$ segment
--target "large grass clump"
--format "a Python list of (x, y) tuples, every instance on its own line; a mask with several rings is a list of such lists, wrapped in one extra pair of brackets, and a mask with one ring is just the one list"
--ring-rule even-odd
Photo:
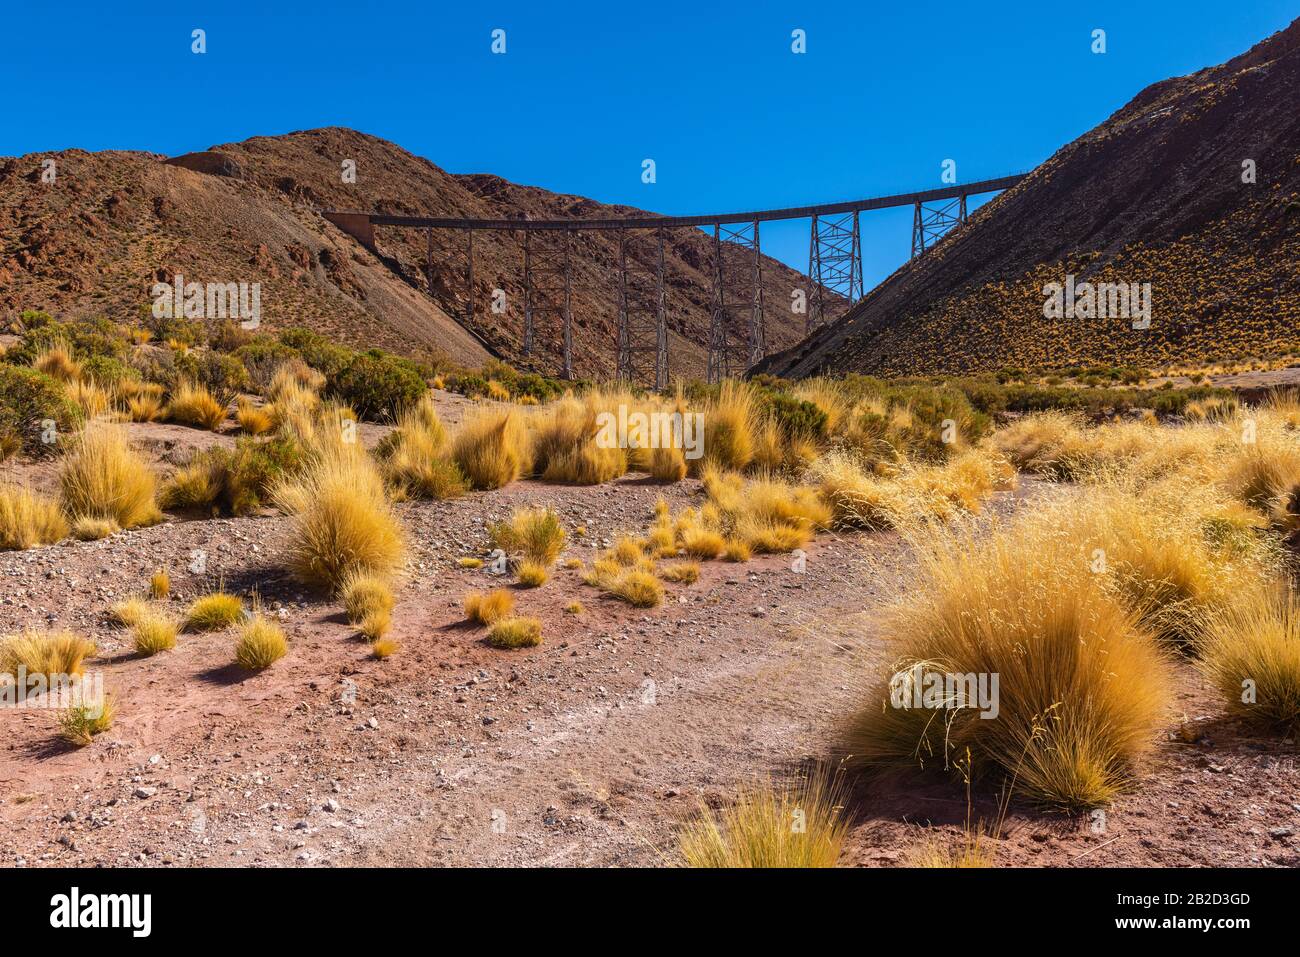
[(210, 392), (207, 388), (191, 381), (186, 380), (178, 383), (167, 405), (167, 417), (174, 422), (214, 431), (218, 431), (227, 419), (227, 406)]
[(25, 488), (8, 484), (0, 484), (0, 551), (25, 549), (59, 541), (69, 533), (69, 527), (57, 504)]
[[(1130, 783), (1137, 766), (1154, 742), (1170, 692), (1169, 667), (1157, 641), (1140, 623), (1139, 615), (1116, 598), (1102, 576), (1090, 572), (1082, 543), (1059, 531), (1068, 504), (1027, 515), (982, 537), (970, 529), (925, 528), (914, 533), (921, 564), (920, 580), (894, 610), (888, 625), (895, 662), (871, 691), (853, 725), (848, 746), (860, 766), (951, 766), (950, 755), (970, 752), (976, 769), (997, 769), (1033, 800), (1054, 807), (1081, 808), (1105, 804)], [(996, 719), (983, 719), (975, 703), (944, 698), (915, 708), (914, 680), (931, 681), (930, 675), (999, 675)]]
[(131, 448), (121, 427), (101, 422), (89, 423), (73, 444), (60, 473), (61, 497), (64, 512), (74, 518), (110, 519), (123, 529), (156, 523), (162, 518), (156, 500), (156, 480), (148, 465)]
[(0, 638), (0, 672), (16, 676), (22, 668), (28, 677), (43, 675), (48, 680), (55, 676), (75, 676), (83, 673), (85, 659), (96, 653), (95, 643), (68, 631), (45, 632), (29, 629), (19, 634)]
[(519, 412), (513, 409), (483, 408), (468, 416), (457, 432), (452, 443), (451, 457), (474, 489), (497, 489), (520, 478), (530, 469), (532, 456), (529, 435)]
[(289, 537), (289, 564), (296, 577), (305, 583), (337, 591), (350, 574), (367, 573), (389, 577), (404, 560), (405, 548), (402, 527), (386, 495), (383, 479), (364, 451), (358, 447), (322, 445), (301, 474), (275, 487), (272, 500), (292, 518)]
[(1199, 667), (1221, 695), (1230, 712), (1262, 725), (1273, 726), (1292, 734), (1300, 720), (1300, 600), (1286, 584), (1248, 590), (1235, 601), (1219, 609), (1211, 616), (1199, 646)]
[(381, 444), (377, 451), (387, 477), (399, 497), (444, 500), (458, 497), (466, 491), (467, 481), (459, 466), (451, 458), (449, 437), (433, 405), (432, 394), (426, 394), (420, 401), (402, 413), (393, 432)]
[(728, 470), (742, 470), (749, 464), (754, 455), (754, 433), (757, 422), (753, 391), (747, 383), (727, 379), (721, 385), (718, 397), (703, 410), (703, 456), (692, 461), (692, 468), (701, 469), (706, 465)]
[(533, 471), (545, 481), (587, 485), (601, 484), (624, 474), (628, 467), (628, 452), (600, 429), (600, 412), (616, 409), (621, 401), (625, 407), (631, 402), (631, 395), (609, 394), (598, 396), (589, 396), (582, 400), (566, 397), (552, 404), (533, 418)]

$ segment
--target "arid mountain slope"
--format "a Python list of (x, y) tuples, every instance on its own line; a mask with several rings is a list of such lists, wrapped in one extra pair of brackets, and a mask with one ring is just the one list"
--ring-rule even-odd
[[(770, 357), (760, 369), (797, 378), (828, 370), (886, 374), (954, 374), (1013, 366), (1061, 367), (1080, 363), (1149, 364), (1275, 353), (1300, 345), (1300, 63), (1300, 20), (1226, 64), (1150, 86), (1104, 123), (1058, 151), (1018, 186), (994, 199), (931, 253), (901, 268), (840, 320), (784, 354)], [(1135, 330), (1132, 318), (1044, 318), (1044, 287), (1071, 274), (1077, 282), (1151, 283), (1150, 327)], [(1253, 160), (1256, 182), (1243, 182), (1244, 161)]]
[[(487, 175), (454, 176), (384, 140), (346, 129), (331, 128), (246, 140), (169, 162), (154, 153), (67, 150), (0, 160), (0, 315), (32, 307), (68, 314), (129, 315), (148, 302), (150, 285), (180, 273), (193, 282), (261, 282), (263, 319), (271, 328), (303, 323), (354, 344), (374, 344), (410, 353), (436, 347), (460, 362), (477, 363), (493, 351), (512, 361), (521, 362), (523, 257), (520, 237), (496, 233), (475, 237), (475, 321), (471, 332), (459, 326), (466, 313), (464, 236), (435, 234), (435, 274), (431, 299), (425, 274), (425, 237), (416, 231), (380, 229), (378, 258), (318, 215), (321, 209), (351, 209), (399, 214), (476, 218), (609, 217), (642, 212), (518, 185)], [(579, 375), (604, 376), (613, 372), (617, 309), (617, 241), (612, 234), (585, 233), (574, 240), (573, 300), (575, 368)], [(703, 373), (710, 306), (711, 240), (696, 230), (671, 231), (666, 252), (671, 363), (675, 376)], [(790, 289), (808, 280), (770, 258), (763, 266), (768, 302), (788, 303)], [(786, 348), (799, 339), (802, 318), (771, 310), (768, 322), (770, 349)], [(543, 324), (538, 333), (540, 371), (557, 372), (556, 334)], [(492, 290), (507, 290), (505, 315), (491, 313)], [(55, 181), (43, 179), (44, 160), (54, 160)], [(344, 182), (343, 164), (355, 163), (355, 183)], [(543, 264), (546, 253), (534, 245), (535, 262)]]

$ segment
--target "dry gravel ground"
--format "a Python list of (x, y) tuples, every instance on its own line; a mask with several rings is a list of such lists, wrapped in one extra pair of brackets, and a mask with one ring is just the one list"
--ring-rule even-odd
[[(676, 507), (698, 496), (698, 482), (665, 488), (627, 477), (603, 487), (571, 488), (530, 482), (452, 502), (399, 505), (410, 536), (411, 566), (398, 594), (393, 633), (403, 648), (386, 662), (374, 661), (334, 604), (290, 582), (279, 566), (286, 521), (273, 515), (229, 520), (177, 521), (100, 541), (0, 554), (0, 634), (32, 623), (70, 627), (99, 641), (98, 668), (122, 707), (115, 727), (84, 750), (60, 745), (54, 712), (6, 709), (0, 715), (0, 863), (8, 865), (655, 865), (673, 862), (674, 830), (706, 804), (718, 804), (745, 784), (833, 754), (842, 721), (855, 708), (867, 677), (889, 658), (878, 637), (877, 601), (908, 584), (907, 548), (893, 535), (823, 536), (809, 549), (805, 573), (793, 571), (790, 556), (767, 556), (742, 565), (707, 563), (696, 585), (667, 585), (668, 600), (658, 609), (636, 610), (582, 585), (579, 571), (558, 569), (544, 588), (516, 593), (518, 608), (544, 620), (546, 641), (538, 649), (499, 652), (460, 620), (463, 594), (499, 583), (485, 571), (458, 569), (455, 558), (486, 553), (486, 523), (523, 504), (552, 504), (570, 526), (586, 525), (565, 553), (586, 560), (619, 533), (643, 530), (661, 493)], [(997, 852), (1003, 864), (1297, 865), (1300, 794), (1294, 742), (1250, 732), (1223, 718), (1207, 689), (1184, 667), (1176, 712), (1137, 790), (1100, 818), (1045, 815), (1014, 806)], [(267, 672), (250, 676), (233, 667), (233, 632), (184, 637), (175, 651), (140, 660), (104, 613), (115, 600), (138, 592), (158, 566), (173, 575), (173, 609), (217, 585), (258, 591), (286, 626), (291, 652)], [(849, 800), (854, 823), (844, 863), (869, 866), (904, 864), (930, 824), (956, 837), (967, 814), (963, 788), (931, 778), (855, 787)], [(1064, 493), (1031, 483), (997, 507), (1022, 507), (1027, 496)], [(994, 819), (996, 795), (976, 793), (975, 818)], [(203, 574), (188, 570), (199, 550), (207, 556)], [(587, 609), (578, 616), (564, 610), (576, 597)]]

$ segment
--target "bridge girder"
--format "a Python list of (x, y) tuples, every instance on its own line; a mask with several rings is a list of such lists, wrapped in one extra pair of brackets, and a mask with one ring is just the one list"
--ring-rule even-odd
[[(714, 243), (713, 290), (708, 342), (708, 377), (711, 382), (742, 373), (767, 354), (759, 230), (761, 222), (811, 218), (809, 274), (813, 284), (808, 304), (807, 332), (826, 322), (831, 307), (826, 293), (836, 293), (852, 304), (865, 293), (859, 220), (862, 211), (913, 205), (912, 257), (922, 256), (953, 228), (967, 222), (967, 196), (1010, 189), (1026, 177), (1025, 173), (956, 186), (838, 203), (707, 216), (659, 216), (616, 219), (502, 220), (417, 217), (322, 210), (324, 217), (378, 255), (374, 226), (418, 227), (426, 231), (425, 267), (430, 298), (435, 298), (434, 228), (465, 232), (466, 323), (471, 327), (475, 319), (473, 246), (475, 230), (523, 232), (524, 288), (523, 355), (531, 358), (537, 351), (539, 328), (550, 314), (562, 328), (560, 355), (563, 377), (573, 378), (572, 329), (572, 235), (579, 230), (616, 230), (620, 231), (617, 366), (619, 377), (667, 388), (669, 367), (663, 247), (666, 228), (712, 226)], [(628, 258), (627, 240), (631, 230), (654, 230), (658, 256)]]

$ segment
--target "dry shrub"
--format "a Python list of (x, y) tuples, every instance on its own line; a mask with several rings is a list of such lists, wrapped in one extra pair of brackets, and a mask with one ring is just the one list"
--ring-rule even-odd
[(272, 402), (281, 403), (289, 396), (306, 394), (317, 395), (326, 385), (326, 376), (312, 367), (300, 358), (295, 356), (281, 364), (275, 370), (266, 393)]
[(105, 695), (102, 700), (94, 704), (77, 704), (72, 706), (59, 717), (59, 733), (61, 738), (74, 746), (83, 747), (92, 743), (94, 738), (110, 729), (117, 714), (116, 700), (110, 695)]
[(227, 406), (220, 401), (204, 386), (185, 380), (178, 383), (167, 405), (167, 417), (174, 422), (215, 431), (219, 430), (227, 418)]
[(114, 409), (114, 398), (112, 392), (92, 381), (82, 380), (74, 380), (67, 383), (65, 387), (68, 398), (80, 407), (87, 419), (94, 419), (108, 415)]
[(942, 464), (928, 465), (907, 464), (885, 470), (870, 468), (856, 455), (846, 452), (832, 452), (814, 462), (808, 471), (809, 480), (815, 483), (821, 500), (831, 508), (833, 526), (872, 529), (893, 528), (916, 521), (949, 520), (960, 512), (979, 512), (987, 498), (997, 491), (1014, 487), (1016, 473), (1000, 454), (981, 449), (970, 449), (957, 454)]
[(73, 521), (71, 528), (72, 535), (79, 541), (97, 541), (115, 534), (122, 530), (116, 521), (110, 518), (98, 518), (87, 516), (80, 516)]
[[(1134, 770), (1154, 742), (1170, 693), (1170, 671), (1155, 639), (1141, 627), (1136, 613), (1124, 607), (1088, 565), (1079, 543), (1059, 530), (1066, 507), (1056, 506), (992, 529), (983, 538), (972, 529), (944, 530), (936, 525), (913, 533), (921, 564), (920, 580), (898, 604), (886, 625), (896, 656), (889, 675), (882, 676), (852, 726), (847, 749), (863, 767), (926, 765), (951, 768), (951, 755), (969, 753), (979, 768), (994, 768), (1015, 777), (1022, 792), (1040, 803), (1069, 809), (1107, 803), (1132, 780)], [(902, 707), (911, 704), (916, 668), (924, 679), (932, 675), (999, 676), (996, 719), (985, 720), (971, 703), (943, 699), (939, 706)]]
[(1062, 531), (1080, 546), (1093, 572), (1101, 576), (1123, 603), (1137, 613), (1143, 626), (1161, 639), (1188, 650), (1197, 642), (1205, 616), (1230, 602), (1236, 594), (1272, 579), (1281, 557), (1272, 541), (1246, 533), (1245, 538), (1230, 527), (1231, 503), (1224, 503), (1213, 490), (1189, 476), (1176, 476), (1137, 490), (1126, 481), (1114, 480), (1086, 488), (1073, 511), (1062, 517)]
[(539, 645), (542, 641), (542, 628), (539, 620), (529, 617), (509, 617), (497, 621), (492, 627), (487, 636), (488, 642), (495, 647), (513, 649)]
[(151, 576), (149, 583), (149, 588), (150, 596), (156, 600), (161, 600), (167, 598), (170, 593), (170, 579), (168, 574), (164, 569), (160, 569)]
[(340, 587), (340, 593), (349, 622), (353, 624), (358, 624), (373, 616), (390, 614), (395, 604), (395, 600), (391, 589), (384, 578), (364, 571), (354, 571), (345, 576)]
[(388, 480), (403, 498), (426, 498), (444, 500), (458, 497), (466, 492), (467, 480), (457, 464), (450, 459), (447, 433), (436, 412), (431, 395), (426, 393), (420, 401), (402, 413), (394, 430), (381, 445), (379, 453)]
[(1276, 726), (1285, 733), (1291, 734), (1300, 720), (1300, 600), (1284, 582), (1272, 586), (1247, 589), (1234, 601), (1212, 613), (1198, 647), (1200, 652), (1199, 668), (1218, 691), (1230, 712), (1262, 725)]
[(496, 489), (513, 482), (529, 470), (531, 463), (531, 452), (528, 434), (519, 411), (507, 408), (483, 408), (468, 416), (457, 432), (452, 445), (452, 458), (475, 489)]
[(457, 566), (463, 569), (479, 569), (484, 565), (484, 561), (476, 557), (461, 557), (457, 559)]
[(389, 638), (381, 638), (372, 642), (370, 649), (373, 657), (378, 660), (383, 660), (389, 657), (395, 653), (400, 649), (400, 645), (396, 640)]
[(177, 644), (178, 624), (172, 619), (163, 613), (151, 611), (137, 619), (133, 625), (133, 642), (136, 653), (145, 656), (151, 656), (160, 652), (173, 649)]
[(470, 592), (464, 599), (464, 615), (469, 621), (482, 625), (490, 625), (509, 615), (513, 609), (514, 603), (513, 596), (503, 589), (495, 589), (488, 593)]
[(663, 601), (663, 586), (651, 571), (633, 570), (626, 572), (614, 579), (607, 590), (611, 594), (636, 607), (644, 608), (656, 606)]
[(110, 610), (110, 617), (119, 624), (128, 627), (133, 627), (136, 623), (149, 615), (153, 614), (153, 607), (143, 598), (132, 598), (115, 603)]
[(132, 451), (121, 427), (101, 422), (89, 423), (72, 444), (70, 452), (65, 459), (60, 476), (62, 505), (65, 513), (76, 519), (83, 517), (114, 520), (122, 529), (155, 523), (162, 518), (156, 500), (156, 479), (146, 463)]
[(55, 502), (46, 499), (25, 488), (8, 484), (0, 484), (0, 551), (25, 549), (59, 541), (69, 533), (69, 527)]
[(355, 446), (322, 444), (301, 474), (278, 484), (272, 491), (273, 501), (292, 518), (289, 539), (289, 566), (302, 582), (337, 590), (349, 574), (363, 572), (389, 576), (402, 564), (405, 548), (401, 525), (386, 497), (383, 479), (362, 448)]
[(688, 467), (683, 450), (675, 447), (661, 447), (647, 450), (645, 470), (654, 478), (661, 482), (677, 482), (682, 480), (688, 475)]
[(67, 631), (45, 632), (29, 629), (19, 634), (0, 638), (0, 673), (17, 676), (19, 669), (24, 669), (28, 677), (43, 675), (48, 680), (55, 676), (73, 676), (83, 674), (85, 658), (96, 654), (95, 643)]
[(703, 457), (692, 462), (692, 470), (702, 470), (705, 465), (712, 465), (723, 469), (742, 470), (751, 462), (754, 452), (755, 402), (752, 390), (748, 383), (728, 379), (721, 384), (718, 398), (704, 408)]
[(247, 670), (263, 670), (288, 653), (288, 643), (282, 630), (275, 622), (265, 616), (259, 610), (243, 625), (234, 651), (237, 664)]
[(132, 422), (153, 422), (162, 418), (164, 413), (164, 405), (161, 386), (153, 386), (157, 391), (149, 391), (131, 397), (126, 400), (126, 413)]
[(250, 435), (257, 436), (271, 431), (276, 426), (276, 417), (274, 409), (268, 406), (260, 407), (253, 405), (252, 401), (245, 397), (240, 397), (236, 404), (235, 418), (241, 430)]
[(722, 556), (723, 560), (731, 562), (748, 562), (752, 556), (752, 549), (747, 541), (740, 539), (733, 538), (725, 540)]
[(54, 342), (34, 356), (31, 364), (36, 370), (65, 383), (72, 383), (80, 378), (82, 368), (80, 363), (73, 358), (71, 345), (61, 342)]
[(513, 512), (509, 521), (493, 523), (488, 527), (492, 547), (502, 549), (508, 553), (521, 554), (524, 558), (543, 566), (550, 566), (563, 549), (568, 538), (557, 514), (550, 508), (524, 508)]
[(602, 441), (598, 421), (603, 405), (607, 407), (625, 398), (618, 395), (594, 395), (582, 400), (567, 396), (552, 404), (534, 416), (530, 423), (533, 428), (533, 472), (546, 481), (585, 485), (601, 484), (624, 474), (628, 468), (628, 453), (615, 441)]
[(357, 625), (360, 633), (367, 641), (374, 643), (382, 640), (387, 633), (391, 625), (391, 613), (383, 608), (376, 608), (364, 616)]
[[(790, 787), (775, 788), (769, 785), (754, 785), (744, 789), (736, 800), (716, 813), (704, 809), (699, 819), (685, 826), (679, 836), (681, 854), (688, 866), (698, 868), (827, 868), (836, 866), (848, 828), (836, 789), (828, 784), (824, 774), (814, 774)], [(803, 828), (794, 827), (795, 820), (802, 821)]]
[(244, 607), (240, 597), (222, 592), (215, 592), (196, 599), (191, 605), (186, 615), (185, 626), (187, 630), (203, 632), (223, 629), (242, 620), (244, 616)]
[(700, 572), (699, 562), (678, 562), (664, 567), (659, 574), (664, 580), (678, 583), (691, 584), (698, 580)]
[(532, 588), (539, 587), (545, 584), (549, 577), (547, 566), (539, 562), (531, 560), (526, 560), (520, 563), (517, 572), (517, 578), (520, 585), (526, 588)]

